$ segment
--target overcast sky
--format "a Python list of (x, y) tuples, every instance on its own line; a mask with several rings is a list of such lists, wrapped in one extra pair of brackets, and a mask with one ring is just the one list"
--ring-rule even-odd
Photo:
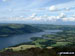
[(4, 22), (9, 23), (43, 23), (46, 24), (44, 23), (53, 24), (75, 24), (75, 0), (0, 0), (0, 22), (6, 23)]

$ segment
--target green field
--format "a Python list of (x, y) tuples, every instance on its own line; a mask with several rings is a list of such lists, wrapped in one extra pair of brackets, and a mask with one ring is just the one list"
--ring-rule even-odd
[(60, 46), (64, 46), (70, 43), (71, 42), (57, 42), (56, 44), (52, 45), (53, 47)]
[(21, 45), (17, 47), (13, 47), (5, 48), (5, 50), (9, 49), (13, 49), (13, 51), (17, 51), (24, 50), (30, 48), (35, 47), (35, 45)]

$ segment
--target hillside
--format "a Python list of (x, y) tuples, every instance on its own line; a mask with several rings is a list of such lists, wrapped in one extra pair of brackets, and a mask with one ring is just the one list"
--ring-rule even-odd
[(17, 34), (30, 33), (38, 32), (42, 31), (42, 30), (32, 26), (24, 24), (0, 24), (0, 37), (6, 37)]
[[(67, 52), (67, 51), (71, 52), (75, 52), (75, 48), (71, 48), (70, 46), (70, 48), (64, 47), (58, 48), (60, 47), (50, 48), (46, 48), (40, 49), (42, 48), (37, 48), (31, 47), (33, 48), (25, 49), (24, 51), (22, 47), (20, 51), (14, 51), (11, 49), (7, 49), (6, 51), (0, 52), (0, 56), (59, 56), (61, 55), (57, 53), (59, 53), (63, 51), (63, 52)], [(62, 54), (61, 56), (75, 56), (75, 54), (63, 54), (65, 55)]]
[(60, 25), (48, 24), (30, 24), (34, 27), (37, 27), (38, 28), (46, 30), (44, 29), (48, 30), (46, 29), (51, 30), (71, 30), (71, 29), (75, 30), (75, 25)]

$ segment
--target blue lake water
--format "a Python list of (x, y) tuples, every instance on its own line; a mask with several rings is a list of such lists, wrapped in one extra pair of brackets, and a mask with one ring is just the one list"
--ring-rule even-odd
[(43, 32), (31, 33), (29, 34), (17, 35), (9, 37), (0, 37), (0, 49), (6, 48), (10, 46), (11, 46), (25, 42), (30, 41), (31, 41), (30, 38), (33, 37), (40, 37), (45, 34), (50, 34), (62, 31), (60, 30), (46, 30)]

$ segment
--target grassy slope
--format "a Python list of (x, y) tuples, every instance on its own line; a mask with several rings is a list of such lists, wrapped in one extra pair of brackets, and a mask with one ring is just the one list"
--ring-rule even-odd
[[(5, 48), (5, 50), (9, 49), (13, 49), (13, 51), (17, 51), (24, 50), (31, 48), (35, 48), (37, 46), (33, 45), (22, 45), (15, 47)], [(50, 49), (54, 47), (46, 47)]]
[(5, 50), (9, 49), (13, 49), (13, 51), (20, 51), (22, 47), (23, 49), (21, 50), (24, 50), (30, 48), (35, 47), (35, 45), (20, 45), (20, 46), (7, 48)]

